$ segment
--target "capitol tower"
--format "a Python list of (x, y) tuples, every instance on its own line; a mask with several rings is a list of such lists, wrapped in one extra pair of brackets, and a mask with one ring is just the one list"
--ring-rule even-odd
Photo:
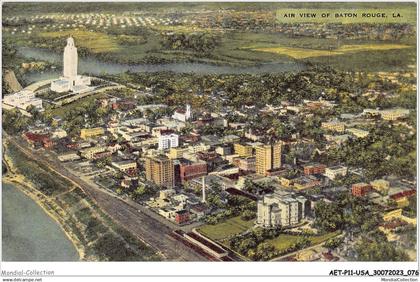
[(77, 49), (75, 46), (74, 41), (72, 37), (67, 38), (67, 44), (64, 50), (63, 61), (63, 75), (65, 78), (74, 79), (77, 77), (78, 57)]
[(76, 93), (83, 93), (91, 91), (95, 88), (88, 85), (91, 85), (91, 78), (88, 76), (78, 75), (78, 56), (77, 49), (75, 46), (74, 39), (70, 36), (67, 40), (67, 44), (64, 49), (63, 58), (63, 76), (58, 79), (52, 81), (50, 86), (50, 90), (54, 92), (61, 93), (67, 93), (71, 92)]

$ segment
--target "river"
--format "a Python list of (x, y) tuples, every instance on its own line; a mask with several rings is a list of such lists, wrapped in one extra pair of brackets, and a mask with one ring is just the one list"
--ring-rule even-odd
[(74, 246), (57, 223), (47, 215), (43, 209), (27, 196), (12, 184), (2, 183), (2, 261), (78, 261), (79, 257), (78, 253)]
[[(246, 73), (250, 74), (265, 73), (276, 73), (290, 71), (298, 71), (305, 68), (304, 64), (293, 62), (288, 63), (284, 62), (278, 62), (266, 63), (256, 66), (231, 66), (227, 65), (221, 66), (202, 63), (178, 63), (156, 64), (137, 64), (133, 65), (107, 62), (104, 62), (92, 57), (79, 57), (79, 72), (86, 73), (91, 75), (110, 74), (119, 74), (127, 71), (136, 72), (149, 72), (170, 71), (178, 73), (215, 74), (235, 74)], [(26, 58), (46, 61), (58, 65), (62, 65), (62, 55), (50, 51), (45, 49), (28, 47), (18, 47), (18, 54)], [(33, 82), (58, 77), (62, 72), (54, 69), (42, 72), (32, 72), (25, 75), (28, 82)]]

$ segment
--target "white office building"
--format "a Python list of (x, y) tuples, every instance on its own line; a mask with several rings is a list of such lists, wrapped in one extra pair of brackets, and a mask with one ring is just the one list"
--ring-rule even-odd
[(172, 133), (170, 134), (164, 134), (159, 136), (158, 147), (161, 150), (163, 150), (171, 148), (175, 148), (179, 146), (179, 136), (176, 134)]
[(329, 167), (325, 169), (325, 171), (324, 175), (328, 178), (332, 180), (335, 180), (337, 177), (342, 176), (346, 176), (347, 174), (348, 168), (344, 166), (339, 165), (337, 166)]
[(36, 109), (41, 110), (43, 109), (42, 103), (41, 99), (35, 97), (35, 93), (31, 91), (27, 90), (22, 90), (18, 92), (10, 95), (5, 95), (3, 99), (3, 103), (8, 105), (14, 107), (21, 109), (26, 110), (28, 106), (34, 106)]
[(258, 201), (257, 224), (264, 227), (287, 227), (292, 226), (297, 224), (305, 217), (306, 211), (305, 209), (306, 205), (306, 199), (303, 197), (299, 197), (299, 199), (295, 199), (289, 195), (282, 195), (274, 193), (275, 194), (265, 195), (263, 199)]

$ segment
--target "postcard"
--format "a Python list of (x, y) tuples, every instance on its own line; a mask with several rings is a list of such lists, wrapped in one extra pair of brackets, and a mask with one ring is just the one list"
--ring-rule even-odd
[[(87, 262), (132, 262), (159, 265), (163, 262), (205, 262), (222, 267), (250, 262), (273, 263), (279, 267), (309, 262), (329, 268), (325, 275), (393, 277), (418, 275), (418, 267), (408, 270), (401, 266), (364, 273), (362, 267), (370, 262), (417, 262), (417, 2), (7, 2), (2, 6), (2, 261), (5, 277), (53, 277), (68, 270), (12, 274), (20, 263), (46, 263), (69, 262), (81, 265)], [(361, 272), (345, 275), (339, 263), (354, 263)], [(262, 275), (256, 268), (242, 274)], [(303, 271), (318, 272), (314, 267)]]

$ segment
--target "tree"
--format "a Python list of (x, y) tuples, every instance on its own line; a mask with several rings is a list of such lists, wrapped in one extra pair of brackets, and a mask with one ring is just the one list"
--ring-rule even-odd
[(136, 200), (152, 196), (156, 191), (154, 188), (147, 184), (141, 183), (139, 183), (138, 187), (134, 190), (131, 196), (134, 200)]
[(237, 249), (241, 254), (246, 254), (250, 248), (251, 249), (254, 248), (257, 244), (254, 238), (250, 237), (251, 238), (247, 238), (241, 241)]
[(25, 130), (26, 130), (29, 125), (33, 124), (34, 120), (22, 115), (22, 114), (19, 110), (15, 109), (11, 110), (3, 110), (2, 115), (2, 121), (3, 119), (2, 125), (4, 130), (8, 133), (13, 135), (16, 134), (20, 133)]
[(329, 248), (327, 249), (332, 250), (336, 248), (342, 244), (344, 240), (344, 238), (342, 237), (337, 237), (329, 239), (324, 243), (324, 247)]
[(262, 243), (257, 247), (256, 251), (256, 255), (255, 256), (257, 260), (261, 260), (266, 261), (270, 259), (274, 256), (275, 256), (275, 247), (271, 245), (268, 243)]
[(356, 244), (355, 249), (357, 253), (357, 260), (362, 261), (408, 261), (409, 259), (408, 255), (403, 251), (395, 247), (392, 243), (388, 242), (385, 235), (381, 231), (377, 230), (374, 234), (368, 238), (363, 238)]
[(324, 231), (334, 231), (342, 227), (344, 221), (341, 210), (336, 203), (326, 203), (323, 201), (320, 202), (315, 205), (315, 220), (314, 224), (320, 229)]
[(404, 212), (407, 216), (412, 217), (416, 217), (417, 213), (417, 196), (412, 196), (407, 200), (409, 200), (409, 204), (405, 209), (404, 207)]
[(255, 218), (256, 217), (256, 213), (252, 211), (248, 210), (245, 210), (241, 215), (241, 219), (246, 220), (250, 220)]

